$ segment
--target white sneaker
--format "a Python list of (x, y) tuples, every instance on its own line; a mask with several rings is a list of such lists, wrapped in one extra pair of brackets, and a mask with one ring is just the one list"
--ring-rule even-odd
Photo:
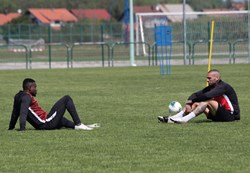
[(170, 118), (171, 121), (175, 123), (182, 124), (188, 123), (182, 119), (184, 118)]
[(86, 125), (87, 127), (92, 128), (99, 128), (100, 126), (100, 124), (99, 123), (96, 123), (92, 124)]
[(81, 125), (76, 125), (75, 128), (75, 130), (92, 130), (94, 129), (83, 124), (79, 124)]

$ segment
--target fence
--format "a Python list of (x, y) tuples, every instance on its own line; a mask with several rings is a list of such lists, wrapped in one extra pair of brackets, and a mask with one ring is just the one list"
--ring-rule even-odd
[[(130, 65), (130, 49), (129, 45), (132, 43), (117, 42), (113, 43), (96, 42), (98, 43), (76, 43), (71, 45), (63, 44), (44, 44), (44, 49), (37, 49), (33, 46), (29, 47), (25, 45), (12, 45), (11, 48), (7, 45), (0, 46), (0, 69), (17, 69), (56, 68), (70, 68), (93, 67), (103, 67), (126, 66)], [(223, 64), (230, 63), (228, 64), (241, 63), (247, 63), (248, 50), (247, 52), (248, 44), (248, 40), (238, 40), (234, 42), (214, 42), (214, 55), (218, 56), (212, 60), (214, 64), (223, 63)], [(207, 50), (208, 41), (202, 41), (196, 42), (187, 46), (189, 64), (206, 64), (208, 55)], [(141, 53), (141, 55), (135, 57), (135, 63), (138, 66), (151, 66), (158, 65), (157, 60), (157, 56), (155, 52), (155, 44), (151, 45), (145, 42), (134, 42), (134, 46), (138, 44), (145, 46), (148, 53), (146, 56)], [(173, 59), (171, 59), (171, 64), (184, 64), (182, 54), (175, 54)], [(183, 42), (173, 42), (173, 51), (183, 48)], [(223, 46), (223, 52), (219, 49)]]
[[(0, 27), (0, 69), (10, 69), (21, 68), (25, 69), (48, 68), (66, 68), (97, 67), (130, 66), (130, 44), (134, 44), (134, 47), (140, 47), (140, 49), (136, 49), (135, 63), (139, 66), (145, 66), (158, 65), (153, 36), (153, 28), (144, 28), (144, 33), (147, 39), (143, 40), (138, 40), (133, 43), (125, 42), (128, 40), (125, 28), (122, 23), (108, 23), (104, 24), (65, 24), (61, 30), (54, 30), (47, 26), (41, 26), (24, 24), (16, 25), (7, 25)], [(241, 15), (231, 19), (215, 19), (215, 37), (213, 51), (212, 63), (248, 63), (248, 30), (247, 21), (248, 19), (246, 15)], [(187, 36), (186, 49), (188, 64), (196, 64), (207, 63), (209, 40), (210, 18), (203, 18), (187, 23)], [(173, 38), (172, 55), (171, 64), (185, 64), (183, 60), (183, 48), (184, 42), (182, 38), (182, 23), (172, 23), (173, 31)], [(36, 45), (27, 45), (20, 43), (10, 46), (9, 39), (16, 40), (36, 40), (43, 39), (45, 42), (42, 49), (36, 47)]]
[[(11, 48), (7, 45), (0, 46), (0, 69), (13, 69), (17, 68), (21, 69), (62, 68), (69, 68), (92, 67), (104, 67), (125, 66), (129, 66), (129, 43), (119, 42), (109, 44), (102, 42), (98, 42), (96, 43), (76, 43), (71, 45), (63, 44), (57, 44), (53, 43), (49, 44), (44, 44), (44, 49), (38, 49), (34, 46), (20, 45), (11, 45)], [(151, 58), (150, 54), (146, 56), (137, 57), (136, 62), (138, 66), (150, 65)], [(150, 51), (151, 47), (147, 43), (148, 51)], [(141, 44), (147, 44), (145, 43), (138, 43)]]

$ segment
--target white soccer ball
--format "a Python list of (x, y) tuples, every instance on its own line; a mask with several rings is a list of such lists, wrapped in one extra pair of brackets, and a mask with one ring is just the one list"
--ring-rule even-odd
[(181, 111), (182, 109), (182, 108), (181, 104), (177, 101), (172, 101), (169, 105), (169, 112), (172, 113), (177, 113)]

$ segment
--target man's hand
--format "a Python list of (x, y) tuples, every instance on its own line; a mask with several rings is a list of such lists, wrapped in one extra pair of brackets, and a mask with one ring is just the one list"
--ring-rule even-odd
[(192, 108), (192, 104), (193, 104), (192, 100), (187, 100), (185, 106), (185, 112), (189, 112), (187, 113), (191, 112)]
[(185, 107), (185, 112), (186, 112), (190, 113), (192, 109), (191, 105), (190, 104), (186, 104)]

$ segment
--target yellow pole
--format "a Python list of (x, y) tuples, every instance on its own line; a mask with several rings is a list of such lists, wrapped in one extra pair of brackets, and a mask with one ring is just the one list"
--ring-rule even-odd
[[(212, 51), (213, 45), (213, 41), (214, 27), (214, 20), (212, 20), (211, 26), (210, 41), (209, 53), (208, 62), (208, 71), (210, 71), (211, 65)], [(208, 84), (206, 81), (206, 86), (208, 86)]]

